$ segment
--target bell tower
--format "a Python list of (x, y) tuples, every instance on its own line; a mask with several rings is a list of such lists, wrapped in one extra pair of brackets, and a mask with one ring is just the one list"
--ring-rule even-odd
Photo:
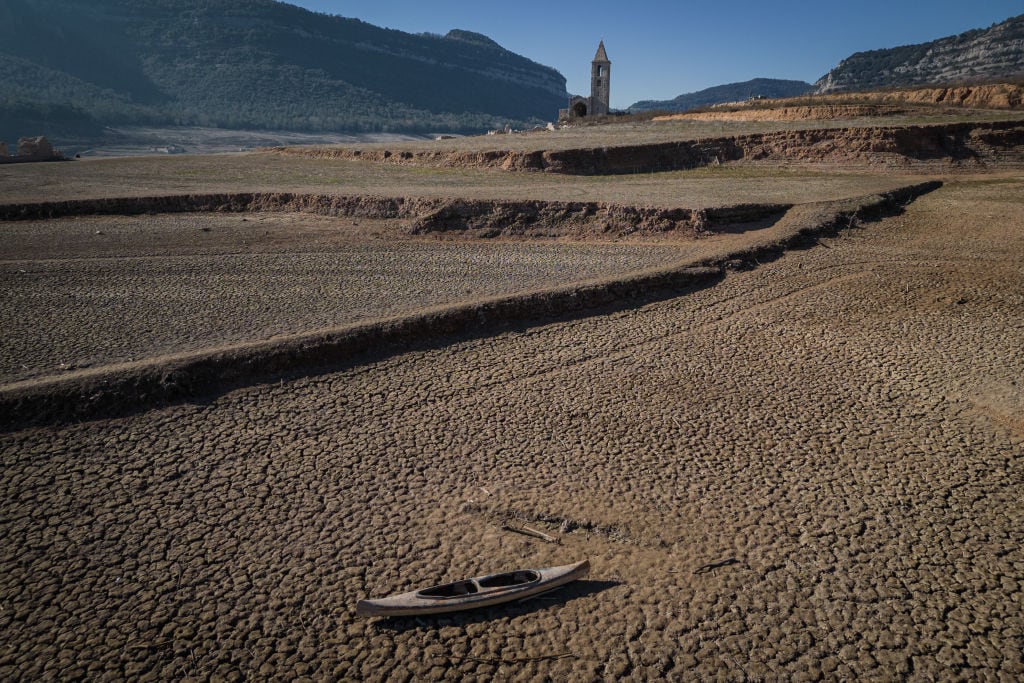
[(591, 92), (591, 109), (589, 114), (593, 116), (609, 115), (610, 89), (610, 71), (611, 63), (608, 57), (602, 40), (592, 63)]

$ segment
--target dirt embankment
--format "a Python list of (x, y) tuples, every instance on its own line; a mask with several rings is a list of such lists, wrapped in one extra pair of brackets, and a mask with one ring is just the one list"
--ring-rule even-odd
[[(950, 105), (978, 109), (1007, 109), (1012, 110), (1024, 108), (1024, 84), (997, 83), (993, 84), (925, 88), (855, 93), (839, 93), (812, 96), (815, 102), (826, 104), (841, 103), (915, 105)], [(790, 106), (794, 102), (800, 102), (801, 98), (772, 101), (775, 106)]]
[(482, 334), (513, 324), (579, 314), (588, 309), (654, 299), (717, 282), (727, 269), (745, 269), (782, 254), (784, 250), (852, 225), (856, 219), (885, 215), (922, 194), (935, 190), (942, 183), (928, 182), (884, 194), (812, 206), (797, 206), (781, 218), (776, 236), (755, 246), (713, 259), (635, 273), (628, 276), (435, 309), (408, 316), (354, 326), (324, 330), (267, 341), (170, 356), (159, 359), (77, 372), (55, 379), (24, 382), (0, 388), (0, 430), (32, 423), (88, 418), (128, 412), (279, 377), (314, 372), (325, 367), (347, 363), (366, 353), (386, 353), (419, 344), (435, 343), (446, 336)]
[(1024, 86), (1017, 84), (992, 84), (987, 85), (921, 89), (894, 93), (880, 93), (879, 98), (883, 101), (900, 101), (918, 104), (955, 104), (973, 108), (990, 109), (1021, 109), (1024, 105)]
[(74, 200), (40, 203), (0, 205), (0, 220), (46, 219), (82, 215), (134, 215), (152, 213), (280, 211), (374, 219), (407, 219), (406, 235), (421, 235), (446, 233), (475, 238), (514, 237), (579, 237), (672, 234), (677, 237), (688, 238), (777, 217), (791, 207), (779, 204), (756, 205), (752, 204), (703, 209), (640, 207), (591, 202), (503, 201), (281, 193), (239, 193)]
[(937, 105), (946, 108), (961, 108), (991, 110), (1016, 110), (1024, 108), (1024, 86), (1017, 84), (989, 84), (985, 85), (923, 88), (905, 90), (845, 93), (727, 103), (712, 106), (711, 111), (674, 114), (655, 118), (654, 120), (726, 120), (749, 121), (823, 120), (869, 116), (882, 116), (903, 114), (915, 110), (929, 113)]
[(908, 108), (894, 105), (856, 104), (831, 104), (823, 105), (784, 106), (765, 108), (747, 108), (736, 110), (695, 112), (656, 116), (652, 120), (656, 122), (679, 120), (710, 121), (788, 121), (849, 119), (861, 117), (872, 117), (893, 116), (906, 113)]
[(544, 154), (546, 171), (576, 174), (613, 174), (686, 169), (727, 162), (792, 163), (818, 163), (866, 166), (909, 166), (930, 164), (989, 165), (998, 166), (1021, 163), (1024, 159), (1024, 121), (996, 123), (803, 130), (753, 134), (732, 137), (649, 145), (549, 152)]
[(986, 124), (970, 123), (928, 126), (902, 126), (878, 128), (851, 128), (839, 130), (810, 130), (748, 135), (736, 139), (736, 146), (742, 153), (741, 159), (756, 161), (791, 161), (814, 163), (847, 163), (868, 165), (962, 164), (967, 165), (998, 166), (1021, 163), (1024, 159), (1024, 122), (1011, 121)]
[(1018, 165), (1024, 162), (1024, 121), (877, 127), (859, 127), (773, 132), (688, 141), (581, 149), (537, 151), (498, 150), (481, 152), (453, 151), (416, 151), (360, 150), (344, 148), (276, 148), (275, 153), (318, 158), (361, 159), (369, 161), (440, 167), (469, 167), (584, 175), (620, 174), (689, 169), (723, 162), (762, 162), (841, 163), (865, 166), (975, 165), (994, 166)]

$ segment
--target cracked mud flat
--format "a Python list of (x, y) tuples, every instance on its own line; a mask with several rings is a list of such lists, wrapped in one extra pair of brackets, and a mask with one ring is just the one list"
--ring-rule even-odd
[(389, 240), (396, 221), (336, 218), (303, 214), (191, 214), (132, 217), (83, 217), (44, 221), (19, 221), (0, 224), (6, 247), (0, 266), (0, 327), (7, 336), (0, 352), (0, 383), (186, 351), (387, 317), (433, 306), (590, 279), (672, 263), (718, 245), (720, 241), (638, 244), (436, 241)]
[[(1024, 675), (1024, 507), (1019, 494), (1024, 475), (1024, 203), (1024, 179), (955, 182), (914, 202), (904, 215), (854, 230), (693, 294), (619, 313), (560, 323), (396, 357), (349, 371), (235, 391), (207, 403), (177, 406), (121, 419), (3, 434), (0, 476), (0, 674), (5, 678), (327, 677), (407, 680), (452, 677), (576, 680), (635, 678), (916, 678), (1018, 680)], [(491, 571), (563, 563), (587, 557), (593, 566), (589, 579), (534, 601), (438, 619), (355, 619), (356, 600)], [(505, 517), (563, 537), (559, 546), (500, 530)]]

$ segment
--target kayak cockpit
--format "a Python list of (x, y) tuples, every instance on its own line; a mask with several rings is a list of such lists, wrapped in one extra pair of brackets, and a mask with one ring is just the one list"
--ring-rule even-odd
[(447, 598), (457, 598), (482, 592), (486, 592), (523, 586), (539, 581), (541, 577), (540, 573), (534, 570), (521, 570), (517, 571), (491, 575), (476, 579), (464, 580), (423, 589), (416, 592), (417, 596), (424, 598), (442, 599)]
[(492, 575), (476, 579), (481, 589), (517, 586), (539, 581), (540, 577), (539, 572), (532, 570), (521, 570)]
[(459, 597), (479, 592), (478, 588), (472, 580), (463, 580), (457, 582), (431, 587), (417, 591), (417, 595), (421, 597), (434, 598), (446, 598)]

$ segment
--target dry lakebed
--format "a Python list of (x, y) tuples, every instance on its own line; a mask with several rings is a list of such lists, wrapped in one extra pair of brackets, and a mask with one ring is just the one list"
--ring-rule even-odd
[[(1024, 172), (1003, 151), (998, 165), (929, 160), (845, 170), (835, 162), (731, 164), (639, 174), (577, 176), (486, 168), (443, 168), (264, 152), (196, 157), (108, 159), (0, 168), (1, 221), (0, 492), (0, 676), (9, 680), (126, 679), (307, 680), (1021, 680), (1024, 665)], [(356, 601), (492, 572), (566, 564), (588, 557), (590, 577), (533, 600), (435, 618), (357, 618)], [(524, 525), (559, 541), (509, 531)], [(151, 204), (101, 202), (117, 198), (151, 198)]]

